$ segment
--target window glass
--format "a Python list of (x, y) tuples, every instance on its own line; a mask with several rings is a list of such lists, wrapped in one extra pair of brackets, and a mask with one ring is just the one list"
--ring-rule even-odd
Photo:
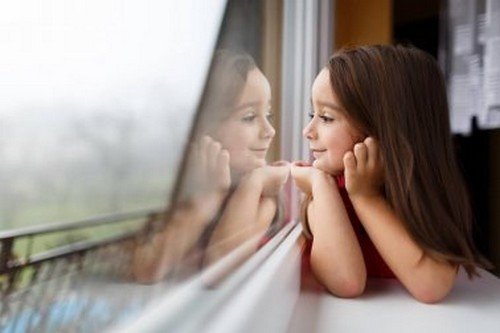
[[(74, 329), (84, 332), (100, 332), (106, 326), (135, 318), (148, 303), (170, 287), (170, 282), (147, 285), (142, 282), (167, 281), (173, 274), (168, 265), (148, 276), (148, 281), (134, 271), (134, 265), (143, 252), (142, 244), (158, 244), (155, 229), (168, 225), (164, 212), (172, 200), (202, 94), (225, 8), (225, 1), (112, 0), (108, 1), (23, 0), (0, 4), (0, 176), (0, 332), (66, 332)], [(177, 264), (185, 259), (184, 250), (161, 253), (161, 245), (152, 257), (164, 262), (173, 256)], [(186, 236), (181, 227), (168, 237), (179, 238)]]
[(155, 281), (168, 277), (174, 279), (202, 271), (218, 263), (221, 259), (231, 257), (233, 261), (240, 263), (266, 243), (286, 222), (287, 198), (284, 193), (289, 173), (289, 163), (278, 159), (279, 110), (280, 16), (279, 2), (252, 1), (240, 0), (228, 2), (217, 45), (214, 52), (203, 96), (199, 106), (197, 118), (191, 133), (190, 143), (185, 152), (182, 169), (177, 185), (174, 200), (165, 215), (153, 222), (137, 251), (133, 267), (137, 279), (141, 281)]
[[(181, 5), (174, 1), (151, 0), (146, 2), (129, 0), (95, 1), (22, 0), (0, 4), (0, 122), (0, 175), (1, 179), (0, 212), (1, 230), (49, 222), (73, 220), (99, 214), (129, 211), (141, 208), (162, 206), (169, 198), (203, 84), (219, 24), (221, 0), (204, 6), (209, 15), (201, 15), (190, 2)], [(191, 25), (193, 18), (198, 22), (197, 28)]]
[[(218, 273), (202, 280), (204, 289), (214, 291), (239, 265), (265, 245), (287, 221), (287, 198), (284, 190), (288, 180), (289, 164), (280, 160), (281, 1), (204, 1), (124, 0), (98, 1), (22, 0), (0, 6), (0, 168), (1, 186), (0, 213), (0, 289), (2, 300), (0, 327), (2, 331), (67, 331), (76, 328), (85, 332), (100, 331), (110, 325), (120, 325), (136, 318), (147, 305), (190, 279), (216, 268)], [(77, 222), (51, 225), (59, 220)]]

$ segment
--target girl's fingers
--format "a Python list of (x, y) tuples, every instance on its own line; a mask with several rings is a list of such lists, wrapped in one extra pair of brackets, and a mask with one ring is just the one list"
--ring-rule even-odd
[(350, 151), (346, 153), (343, 158), (344, 166), (344, 172), (346, 177), (347, 177), (355, 173), (356, 169), (356, 158), (352, 151)]
[(220, 153), (218, 156), (218, 166), (221, 167), (229, 167), (229, 163), (230, 157), (229, 152), (225, 149), (221, 149)]
[(229, 164), (230, 160), (230, 156), (228, 151), (224, 149), (222, 149), (218, 155), (217, 162), (217, 172), (219, 173), (221, 185), (223, 189), (228, 189), (230, 186), (231, 181), (230, 176), (230, 168)]
[(215, 166), (217, 171), (224, 171), (229, 168), (229, 164), (230, 158), (229, 152), (225, 149), (221, 149), (216, 158), (216, 164)]
[(365, 139), (365, 145), (367, 146), (368, 150), (368, 162), (372, 168), (374, 168), (378, 166), (382, 163), (382, 158), (380, 149), (379, 145), (377, 141), (371, 137), (369, 137)]
[(300, 161), (296, 161), (292, 162), (293, 167), (294, 166), (301, 167), (308, 167), (313, 165), (311, 163), (307, 161), (299, 160)]
[(218, 161), (219, 155), (222, 149), (222, 145), (218, 142), (212, 140), (209, 145), (208, 149), (207, 150), (207, 154), (208, 168), (213, 169), (217, 168), (218, 170)]
[(290, 166), (290, 162), (289, 162), (285, 160), (278, 160), (280, 161), (276, 161), (270, 164), (271, 166), (275, 166), (279, 167), (284, 166)]
[(283, 184), (287, 180), (290, 174), (291, 170), (291, 164), (287, 161), (280, 161), (277, 163), (272, 165), (273, 167), (278, 169), (281, 174), (282, 180), (283, 178)]
[(307, 168), (301, 167), (294, 164), (292, 164), (290, 170), (291, 173), (293, 178), (300, 178), (307, 174), (308, 170)]
[(291, 163), (290, 168), (290, 172), (293, 178), (295, 179), (299, 179), (310, 173), (310, 167), (312, 166), (311, 163), (304, 161), (295, 161)]
[(368, 151), (366, 145), (363, 143), (356, 143), (354, 147), (354, 154), (356, 159), (356, 163), (358, 168), (363, 168), (366, 166), (368, 158)]

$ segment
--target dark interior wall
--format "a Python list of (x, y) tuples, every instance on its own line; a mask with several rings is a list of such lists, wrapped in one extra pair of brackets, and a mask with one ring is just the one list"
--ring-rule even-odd
[(262, 31), (263, 24), (262, 19), (262, 1), (250, 0), (231, 0), (227, 2), (227, 6), (220, 33), (217, 48), (227, 48), (240, 51), (244, 51), (252, 56), (259, 65), (261, 62)]
[(395, 42), (413, 45), (426, 51), (433, 55), (437, 58), (438, 50), (439, 28), (439, 15), (440, 1), (432, 0), (393, 0), (393, 37)]
[[(500, 273), (500, 246), (496, 245), (500, 242), (500, 216), (498, 212), (500, 204), (499, 192), (498, 194), (500, 173), (498, 162), (500, 149), (493, 148), (499, 144), (500, 130), (481, 130), (476, 125), (476, 121), (471, 119), (473, 123), (473, 129), (471, 135), (454, 135), (454, 141), (456, 145), (457, 157), (470, 193), (475, 220), (475, 227), (474, 234), (476, 245), (485, 256), (491, 260), (496, 267), (494, 271), (498, 276)], [(441, 8), (446, 5), (446, 1), (426, 0), (393, 0), (393, 34), (395, 42), (414, 45), (428, 52), (438, 58), (440, 39), (443, 39), (443, 31), (446, 31), (446, 23), (440, 13)]]
[(480, 251), (493, 261), (493, 255), (489, 237), (488, 237), (491, 226), (490, 206), (489, 199), (490, 191), (489, 187), (491, 170), (490, 165), (490, 141), (491, 131), (480, 130), (476, 125), (475, 118), (473, 121), (473, 129), (471, 135), (454, 135), (454, 140), (457, 150), (457, 157), (466, 181), (469, 191), (474, 214), (476, 227), (474, 233), (476, 244)]

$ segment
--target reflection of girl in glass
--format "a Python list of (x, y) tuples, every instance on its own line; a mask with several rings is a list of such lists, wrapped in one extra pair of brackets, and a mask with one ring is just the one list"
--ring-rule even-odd
[(206, 145), (205, 152), (212, 154), (220, 148), (221, 157), (227, 152), (229, 156), (229, 166), (231, 186), (224, 195), (225, 201), (221, 202), (222, 208), (215, 224), (204, 233), (209, 244), (205, 256), (205, 264), (212, 262), (254, 235), (262, 234), (269, 228), (271, 221), (279, 219), (277, 197), (287, 178), (289, 168), (287, 163), (278, 163), (267, 165), (266, 156), (276, 131), (271, 124), (272, 117), (271, 104), (271, 88), (268, 81), (249, 55), (236, 53), (226, 50), (221, 50), (216, 53), (213, 66), (214, 69), (209, 81), (199, 132), (208, 135), (201, 140)]
[(154, 281), (162, 278), (189, 253), (190, 258), (197, 258), (207, 266), (254, 236), (264, 235), (271, 225), (280, 218), (278, 196), (288, 176), (289, 166), (285, 161), (268, 165), (265, 159), (276, 131), (271, 124), (271, 89), (268, 81), (250, 56), (226, 50), (216, 51), (203, 100), (194, 139), (191, 145), (179, 201), (162, 231), (155, 236), (150, 244), (141, 248), (136, 254), (134, 273), (138, 280), (146, 282)]
[(355, 297), (363, 292), (367, 277), (396, 277), (416, 299), (428, 303), (437, 302), (446, 296), (453, 286), (458, 267), (462, 265), (470, 276), (476, 274), (476, 265), (483, 261), (474, 246), (471, 236), (471, 213), (464, 186), (455, 161), (451, 140), (445, 84), (437, 64), (431, 56), (417, 49), (398, 46), (372, 46), (340, 51), (331, 58), (327, 67), (320, 72), (312, 87), (313, 110), (310, 123), (304, 128), (304, 135), (309, 141), (314, 158), (312, 166), (305, 162), (294, 163), (292, 174), (298, 186), (309, 195), (304, 212), (306, 227), (312, 239), (310, 262), (313, 273), (333, 294), (344, 297)]

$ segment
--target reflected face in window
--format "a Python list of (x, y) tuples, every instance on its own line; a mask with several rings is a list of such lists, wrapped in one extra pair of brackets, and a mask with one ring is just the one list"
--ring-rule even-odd
[(355, 143), (362, 141), (362, 133), (353, 126), (351, 124), (346, 117), (339, 100), (335, 95), (331, 86), (329, 76), (329, 70), (323, 69), (314, 81), (312, 89), (312, 99), (313, 109), (310, 115), (310, 121), (303, 131), (304, 137), (308, 139), (310, 148), (314, 157), (313, 166), (326, 172), (333, 175), (337, 175), (343, 173), (344, 168), (343, 161), (343, 157), (345, 153), (352, 150)]
[(272, 140), (275, 134), (275, 130), (271, 123), (272, 114), (271, 109), (271, 90), (269, 82), (259, 69), (255, 68), (248, 72), (247, 79), (244, 87), (234, 109), (231, 113), (218, 127), (214, 134), (214, 138), (221, 143), (224, 148), (228, 150), (230, 157), (230, 165), (232, 173), (242, 174), (267, 164), (265, 158), (269, 149)]

